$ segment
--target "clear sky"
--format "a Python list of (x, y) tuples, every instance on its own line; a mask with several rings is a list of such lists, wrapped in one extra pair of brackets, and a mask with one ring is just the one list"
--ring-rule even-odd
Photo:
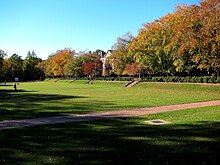
[(129, 31), (136, 36), (143, 23), (151, 22), (165, 15), (169, 12), (172, 13), (177, 5), (185, 3), (189, 5), (192, 4), (198, 4), (201, 0), (0, 0), (0, 49), (4, 50), (10, 56), (15, 53), (25, 58), (28, 51), (34, 50), (38, 57), (45, 59), (52, 53), (64, 48), (69, 47), (77, 51), (89, 50), (94, 51), (97, 49), (108, 50), (116, 42), (117, 38)]

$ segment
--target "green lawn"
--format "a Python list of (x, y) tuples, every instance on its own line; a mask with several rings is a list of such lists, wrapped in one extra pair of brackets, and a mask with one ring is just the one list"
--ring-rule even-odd
[[(12, 165), (17, 164), (27, 165), (50, 164), (58, 165), (81, 164), (131, 164), (137, 165), (141, 164), (145, 165), (150, 164), (159, 165), (163, 164), (180, 165), (190, 164), (195, 165), (209, 164), (216, 165), (220, 163), (220, 154), (219, 150), (220, 146), (220, 106), (213, 106), (194, 109), (189, 109), (181, 111), (162, 113), (131, 118), (116, 119), (95, 121), (75, 123), (70, 123), (47, 126), (31, 127), (22, 129), (0, 130), (0, 164), (4, 165), (8, 164)], [(171, 124), (155, 126), (146, 124), (145, 120), (162, 119), (171, 122)]]
[(13, 86), (0, 86), (0, 120), (11, 119), (29, 118), (47, 116), (64, 115), (70, 113), (85, 113), (99, 111), (114, 110), (156, 106), (204, 101), (220, 99), (220, 86), (218, 85), (183, 84), (161, 83), (141, 83), (134, 87), (130, 88), (124, 88), (125, 82), (105, 82), (97, 81), (90, 85), (86, 85), (84, 81), (77, 81), (73, 82), (66, 80), (56, 82), (52, 81), (25, 83), (21, 83), (17, 85), (19, 92), (13, 92)]
[[(64, 165), (75, 164), (149, 164), (184, 164), (209, 164), (216, 165), (220, 163), (220, 106), (215, 106), (162, 113), (130, 118), (121, 118), (115, 119), (62, 124), (6, 130), (0, 130), (0, 165), (11, 165), (18, 164), (27, 165), (50, 164)], [(132, 88), (124, 88), (125, 82), (96, 82), (92, 85), (84, 85), (85, 81), (78, 81), (70, 83), (70, 81), (22, 83), (18, 85), (19, 92), (13, 92), (13, 86), (0, 86), (0, 120), (10, 119), (29, 118), (44, 116), (63, 115), (70, 113), (83, 113), (99, 111), (125, 109), (184, 103), (213, 100), (220, 99), (220, 85), (214, 85), (187, 84), (153, 83), (142, 83)], [(171, 124), (155, 126), (147, 124), (146, 121), (153, 119), (161, 119), (171, 122)]]

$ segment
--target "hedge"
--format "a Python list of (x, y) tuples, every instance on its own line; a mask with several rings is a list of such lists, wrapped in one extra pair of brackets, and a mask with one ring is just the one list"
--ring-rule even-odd
[(174, 76), (170, 77), (148, 77), (142, 78), (142, 81), (145, 82), (180, 82), (197, 83), (220, 83), (220, 77), (216, 78), (218, 77), (211, 76), (195, 77), (181, 77)]
[[(210, 76), (195, 77), (195, 76), (180, 77), (176, 76), (166, 77), (154, 77), (148, 76), (150, 77), (143, 77), (141, 78), (142, 82), (179, 82), (196, 83), (220, 83), (220, 77)], [(96, 80), (107, 81), (131, 81), (134, 79), (131, 77), (96, 77)], [(84, 77), (80, 78), (75, 78), (75, 80), (90, 80), (91, 78), (86, 77), (82, 78)], [(93, 77), (92, 79), (94, 79)]]
[[(170, 77), (144, 77), (142, 78), (142, 82), (179, 82), (196, 83), (220, 83), (220, 77), (210, 76), (194, 77), (196, 76), (190, 77), (191, 76), (185, 77), (172, 76)], [(131, 81), (134, 79), (131, 77), (97, 77), (96, 80), (113, 81)]]

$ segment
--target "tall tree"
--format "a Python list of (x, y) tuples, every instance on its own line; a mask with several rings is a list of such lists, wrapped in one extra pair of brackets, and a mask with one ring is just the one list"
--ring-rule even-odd
[(220, 75), (220, 1), (218, 0), (209, 0), (205, 1), (200, 2), (200, 12), (198, 16), (201, 21), (200, 31), (201, 39), (200, 43), (201, 49), (201, 53), (198, 59), (196, 60), (200, 61), (199, 65), (198, 67), (202, 69), (214, 69), (216, 73), (217, 77), (218, 76)]
[(0, 48), (0, 60), (4, 60), (3, 59), (6, 55), (6, 53), (2, 50)]
[(112, 48), (114, 51), (113, 50), (111, 57), (108, 59), (109, 63), (107, 64), (112, 63), (114, 67), (113, 73), (114, 72), (116, 74), (121, 75), (126, 67), (126, 64), (134, 62), (134, 60), (132, 56), (128, 56), (131, 54), (128, 54), (129, 45), (131, 44), (134, 39), (134, 36), (129, 32), (126, 33), (126, 34), (121, 37), (118, 37), (117, 39), (117, 43), (114, 44)]
[(10, 71), (11, 73), (12, 79), (16, 78), (14, 77), (21, 78), (22, 76), (22, 67), (23, 61), (21, 57), (22, 56), (16, 55), (18, 54), (14, 54), (9, 58), (11, 65)]
[(172, 38), (171, 42), (171, 46), (176, 49), (173, 49), (175, 55), (174, 56), (174, 64), (176, 68), (176, 71), (181, 72), (186, 72), (192, 75), (192, 71), (196, 69), (198, 65), (198, 61), (192, 60), (197, 58), (201, 52), (201, 41), (202, 43), (200, 31), (202, 24), (201, 26), (201, 21), (198, 17), (199, 10), (200, 10), (199, 6), (195, 5), (187, 6), (188, 5), (183, 5), (181, 6), (177, 6), (177, 10), (176, 13), (180, 19), (180, 21), (172, 28), (175, 32), (173, 37)]
[(84, 63), (84, 60), (82, 55), (81, 55), (77, 57), (76, 57), (72, 63), (70, 63), (69, 67), (73, 76), (76, 77), (82, 77), (83, 75), (82, 67)]
[(34, 50), (33, 50), (31, 54), (32, 57), (36, 57), (36, 54)]
[(3, 68), (3, 64), (4, 58), (6, 55), (6, 53), (2, 50), (0, 48), (0, 79), (2, 74), (3, 76), (3, 71), (4, 73)]
[(29, 53), (31, 52), (29, 51), (24, 61), (23, 62), (22, 68), (23, 72), (23, 76), (24, 80), (36, 80), (40, 79), (41, 75), (42, 77), (42, 72), (39, 72), (38, 68), (36, 67), (38, 63), (42, 61), (41, 59), (36, 56), (31, 56), (33, 55)]
[(12, 81), (11, 76), (11, 72), (10, 71), (11, 67), (11, 63), (9, 58), (5, 58), (3, 61), (3, 63), (1, 69), (1, 74), (0, 75), (1, 75), (0, 79), (4, 80), (5, 81)]
[(171, 51), (168, 45), (173, 34), (172, 26), (175, 21), (174, 17), (173, 19), (173, 14), (169, 14), (151, 23), (144, 24), (138, 35), (135, 40), (134, 39), (129, 48), (129, 53), (131, 57), (132, 55), (136, 62), (140, 63), (140, 65), (144, 66), (150, 69), (153, 73), (157, 73), (158, 72), (168, 74), (172, 74), (173, 70), (172, 65), (173, 67), (173, 62), (172, 55)]
[(200, 5), (193, 5), (189, 6), (185, 5), (177, 7), (176, 13), (178, 14), (182, 21), (178, 22), (174, 28), (175, 32), (171, 42), (172, 46), (176, 48), (176, 59), (175, 63), (178, 67), (177, 68), (189, 68), (189, 71), (196, 68), (209, 73), (211, 73), (213, 69), (219, 76), (220, 64), (220, 39), (219, 41), (220, 31), (219, 29), (220, 25), (220, 4), (219, 0), (205, 0), (200, 3)]

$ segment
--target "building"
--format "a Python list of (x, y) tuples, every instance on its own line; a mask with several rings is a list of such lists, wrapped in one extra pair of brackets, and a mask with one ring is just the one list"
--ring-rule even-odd
[(110, 56), (111, 58), (111, 56), (114, 51), (115, 50), (108, 50), (106, 53), (101, 56), (100, 60), (102, 61), (103, 65), (102, 74), (103, 76), (107, 76), (111, 75), (112, 71), (113, 73), (114, 68), (113, 61), (112, 63)]

